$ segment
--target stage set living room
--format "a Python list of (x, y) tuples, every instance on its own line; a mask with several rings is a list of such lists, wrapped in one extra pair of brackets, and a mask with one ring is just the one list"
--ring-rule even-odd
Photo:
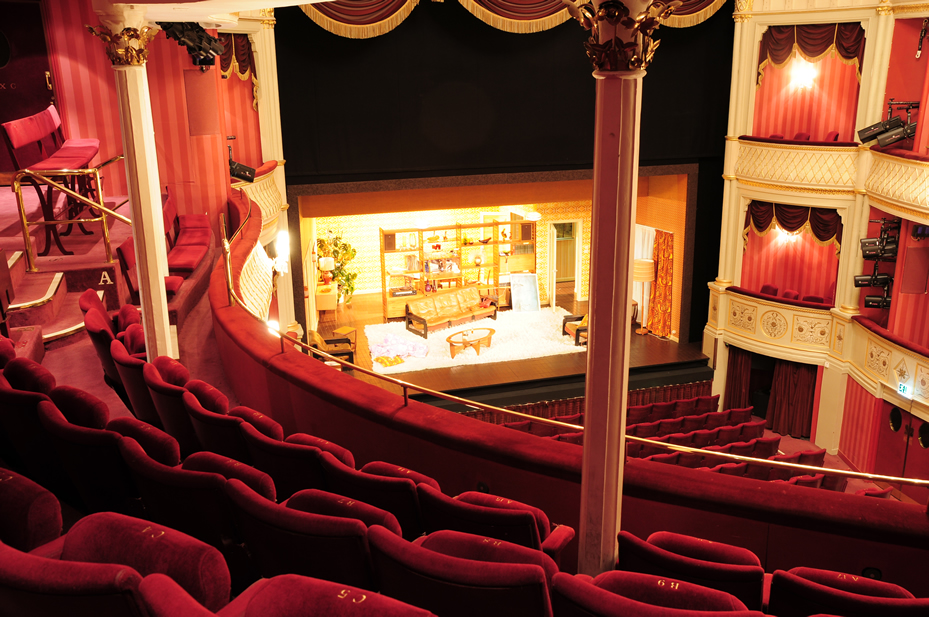
[(919, 119), (929, 101), (929, 57), (922, 57), (929, 7), (914, 0), (628, 0), (446, 0), (337, 0), (299, 5), (283, 0), (218, 0), (124, 5), (104, 0), (0, 1), (0, 123), (6, 146), (0, 160), (0, 334), (0, 615), (440, 615), (776, 615), (917, 615), (929, 610), (929, 319), (929, 192), (929, 132)]

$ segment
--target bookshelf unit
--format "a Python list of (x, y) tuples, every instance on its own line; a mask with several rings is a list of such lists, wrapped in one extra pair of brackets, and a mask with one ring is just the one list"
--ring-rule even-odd
[(499, 306), (508, 306), (509, 272), (536, 272), (536, 234), (534, 222), (521, 219), (470, 224), (459, 224), (421, 229), (380, 229), (381, 286), (385, 321), (405, 316), (405, 303), (452, 286), (476, 286), (488, 294), (498, 294)]

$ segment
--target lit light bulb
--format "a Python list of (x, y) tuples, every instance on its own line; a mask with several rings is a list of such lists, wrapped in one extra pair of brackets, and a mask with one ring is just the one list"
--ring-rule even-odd
[(815, 79), (818, 73), (816, 66), (797, 56), (792, 62), (790, 71), (791, 79), (791, 88), (808, 89), (813, 87)]

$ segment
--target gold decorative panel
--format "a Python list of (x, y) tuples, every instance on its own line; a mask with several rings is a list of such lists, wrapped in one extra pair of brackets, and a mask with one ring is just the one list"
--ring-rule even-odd
[(831, 322), (830, 320), (808, 317), (794, 316), (793, 321), (792, 342), (828, 346)]
[(897, 376), (898, 382), (902, 383), (907, 381), (910, 376), (906, 362), (904, 358), (898, 363), (894, 370)]
[(869, 195), (874, 195), (898, 202), (923, 211), (929, 214), (929, 164), (904, 159), (885, 155), (878, 153), (873, 153), (874, 159), (865, 186)]
[(755, 333), (756, 313), (756, 307), (747, 305), (730, 299), (729, 320), (729, 324), (733, 326), (744, 330), (751, 333)]
[(714, 325), (718, 323), (719, 297), (719, 293), (715, 292), (711, 292), (709, 315), (708, 321)]
[(761, 320), (762, 326), (762, 330), (769, 338), (779, 338), (785, 334), (787, 330), (787, 321), (778, 311), (768, 311), (763, 315)]
[(916, 374), (914, 388), (914, 395), (923, 399), (929, 399), (929, 367), (917, 363), (916, 368)]
[(885, 379), (889, 378), (891, 354), (891, 351), (877, 344), (874, 340), (869, 338), (867, 348), (865, 363), (867, 369), (873, 373)]
[(846, 148), (803, 146), (787, 146), (744, 141), (740, 141), (738, 157), (736, 164), (735, 174), (740, 179), (744, 178), (762, 180), (766, 182), (816, 186), (820, 188), (829, 187), (839, 187), (851, 190), (854, 186), (858, 148)]
[(833, 345), (833, 349), (837, 354), (842, 354), (844, 349), (845, 333), (845, 324), (841, 323), (836, 323), (835, 334)]

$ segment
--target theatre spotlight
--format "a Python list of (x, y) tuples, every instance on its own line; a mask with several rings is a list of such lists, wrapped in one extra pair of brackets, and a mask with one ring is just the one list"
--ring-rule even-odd
[(215, 64), (215, 56), (223, 53), (225, 47), (218, 39), (208, 34), (200, 24), (190, 22), (157, 22), (168, 38), (177, 41), (179, 45), (185, 46), (192, 59), (194, 65), (201, 66), (210, 66)]
[(889, 274), (883, 273), (876, 273), (871, 275), (858, 275), (854, 276), (854, 285), (856, 288), (875, 287), (884, 287), (890, 285), (893, 279)]
[(886, 133), (905, 126), (903, 120), (898, 116), (894, 116), (885, 121), (879, 122), (859, 130), (858, 133), (859, 140), (863, 143), (873, 140)]
[(898, 142), (915, 137), (917, 125), (915, 122), (901, 127), (895, 128), (877, 137), (878, 145), (883, 148)]
[(864, 306), (868, 308), (886, 309), (891, 307), (891, 298), (885, 295), (883, 296), (875, 296), (869, 295), (865, 297)]

